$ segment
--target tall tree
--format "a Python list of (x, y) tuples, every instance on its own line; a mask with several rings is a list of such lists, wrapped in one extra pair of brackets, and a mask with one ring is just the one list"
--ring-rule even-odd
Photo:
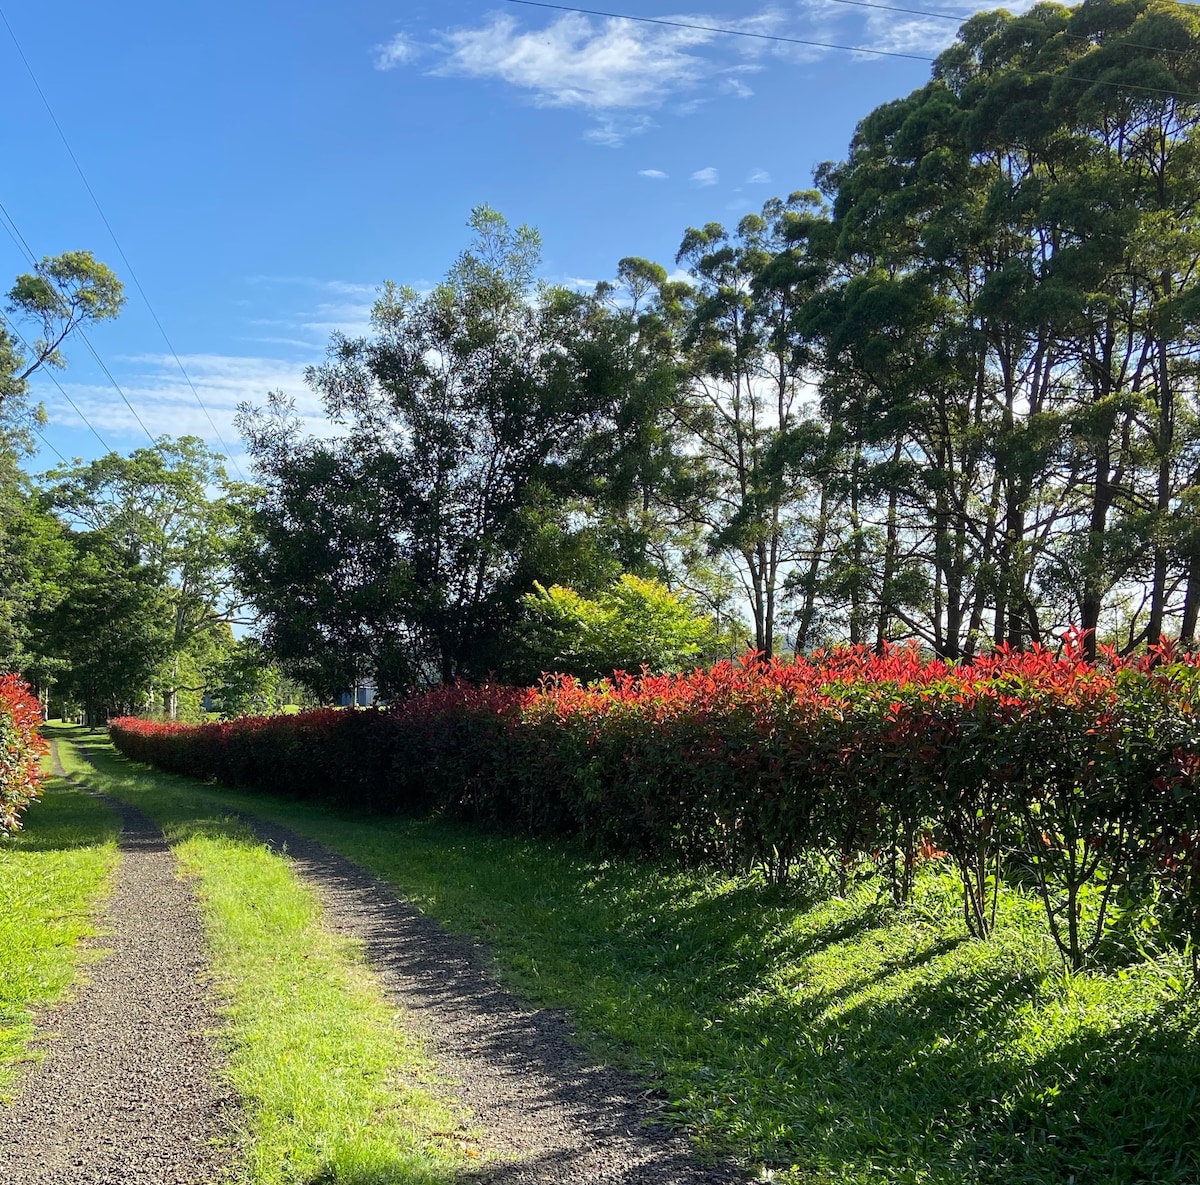
[(522, 597), (537, 579), (552, 583), (575, 574), (553, 570), (556, 561), (581, 554), (570, 543), (572, 508), (586, 494), (629, 503), (645, 470), (620, 460), (630, 450), (648, 451), (637, 408), (654, 406), (653, 382), (634, 382), (653, 355), (640, 342), (636, 322), (604, 299), (535, 284), (541, 245), (534, 230), (511, 227), (497, 212), (482, 206), (470, 218), (475, 237), (442, 284), (426, 297), (388, 283), (373, 309), (371, 336), (333, 338), (327, 362), (307, 375), (339, 434), (330, 440), (307, 440), (282, 399), (259, 411), (244, 408), (241, 423), (265, 486), (253, 518), (267, 545), (240, 563), (242, 583), (262, 614), (264, 638), (295, 674), (327, 692), (364, 665), (387, 683), (485, 673), (504, 661), (503, 640), (523, 615)]
[(729, 556), (735, 563), (750, 605), (757, 651), (770, 658), (777, 644), (779, 599), (789, 567), (800, 558), (805, 506), (811, 492), (812, 463), (825, 452), (825, 437), (802, 400), (813, 357), (800, 328), (800, 311), (824, 281), (825, 263), (823, 251), (827, 225), (817, 194), (795, 193), (786, 201), (769, 201), (762, 214), (743, 217), (734, 236), (718, 223), (686, 231), (676, 262), (687, 265), (693, 286), (681, 343), (690, 384), (677, 410), (682, 452), (692, 460), (692, 492), (680, 508), (706, 530), (709, 551)]

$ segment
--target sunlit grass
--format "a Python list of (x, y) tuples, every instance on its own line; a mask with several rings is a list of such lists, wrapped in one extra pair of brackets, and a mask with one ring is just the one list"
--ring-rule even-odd
[[(186, 782), (132, 767), (111, 754), (99, 754), (99, 772), (81, 760), (73, 743), (63, 743), (60, 750), (66, 767), (99, 788), (142, 809), (161, 825), (186, 874), (195, 877), (218, 991), (224, 1003), (228, 1073), (247, 1115), (241, 1147), (243, 1179), (256, 1185), (333, 1185), (428, 1185), (449, 1180), (465, 1146), (450, 1107), (430, 1092), (431, 1066), (405, 1034), (391, 1007), (367, 969), (356, 944), (325, 929), (317, 896), (300, 882), (285, 860), (259, 843), (206, 792)], [(84, 741), (87, 733), (61, 729), (58, 735)]]
[[(732, 1149), (750, 1165), (769, 1165), (780, 1182), (863, 1183), (1194, 1182), (1200, 1178), (1200, 1003), (1174, 962), (1146, 963), (1107, 973), (1067, 975), (1048, 941), (1036, 906), (1009, 896), (1001, 929), (984, 944), (966, 938), (953, 881), (939, 872), (923, 877), (913, 906), (898, 912), (884, 906), (870, 884), (844, 899), (807, 900), (800, 890), (700, 872), (671, 873), (643, 865), (597, 861), (555, 845), (485, 835), (443, 823), (344, 816), (326, 808), (162, 778), (216, 803), (253, 812), (317, 838), (373, 870), (450, 928), (488, 941), (503, 976), (534, 1003), (568, 1008), (592, 1052), (631, 1069), (662, 1094), (667, 1114), (688, 1129), (702, 1149)], [(101, 742), (88, 747), (105, 770), (136, 770)]]
[(108, 891), (118, 858), (116, 841), (119, 825), (114, 814), (101, 803), (58, 779), (48, 781), (43, 796), (31, 803), (24, 815), (24, 829), (0, 841), (0, 1098), (8, 1097), (19, 1062), (28, 1057), (35, 1013), (61, 998), (77, 975), (80, 964), (97, 954), (81, 945), (81, 940), (95, 933), (95, 918)]

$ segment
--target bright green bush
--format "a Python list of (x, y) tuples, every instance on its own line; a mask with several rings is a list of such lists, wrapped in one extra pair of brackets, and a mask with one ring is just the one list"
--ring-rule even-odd
[(531, 619), (528, 636), (528, 664), (536, 670), (570, 675), (587, 681), (607, 677), (617, 671), (646, 669), (654, 673), (677, 672), (695, 666), (711, 651), (717, 640), (717, 629), (712, 619), (696, 611), (686, 599), (656, 580), (625, 574), (594, 598), (588, 598), (567, 587), (555, 585), (547, 589), (539, 585), (523, 599)]

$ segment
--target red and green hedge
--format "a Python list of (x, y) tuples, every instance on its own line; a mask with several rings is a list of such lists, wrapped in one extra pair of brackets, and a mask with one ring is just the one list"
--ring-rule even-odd
[(6, 835), (20, 828), (20, 814), (29, 802), (39, 794), (42, 775), (39, 758), (46, 752), (46, 743), (37, 731), (41, 721), (40, 706), (18, 675), (9, 674), (0, 677), (0, 835)]
[(1061, 651), (998, 652), (967, 667), (925, 661), (915, 649), (844, 649), (784, 663), (741, 662), (678, 676), (625, 676), (587, 687), (564, 677), (531, 689), (462, 685), (442, 687), (385, 710), (312, 712), (192, 727), (125, 718), (112, 723), (113, 741), (129, 757), (188, 775), (380, 812), (443, 813), (490, 826), (580, 840), (603, 852), (743, 868), (755, 865), (782, 879), (797, 860), (821, 854), (843, 882), (865, 866), (879, 869), (902, 901), (922, 860), (945, 857), (961, 874), (965, 923), (980, 936), (994, 925), (996, 886), (1015, 878), (1041, 896), (1055, 940), (1077, 965), (1101, 944), (1114, 913), (1135, 890), (1167, 902), (1188, 933), (1200, 933), (1200, 736), (1195, 709), (1200, 690), (1198, 666), (1162, 647), (1136, 662), (1107, 654), (1099, 665), (1083, 661), (1075, 637)]

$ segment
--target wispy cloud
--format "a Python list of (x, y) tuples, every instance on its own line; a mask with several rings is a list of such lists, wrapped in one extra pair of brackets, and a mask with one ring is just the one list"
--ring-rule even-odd
[[(264, 404), (269, 391), (281, 389), (296, 400), (297, 411), (309, 432), (328, 433), (318, 397), (305, 386), (302, 365), (274, 358), (212, 354), (185, 354), (180, 357), (204, 408), (183, 378), (173, 356), (150, 354), (111, 359), (125, 393), (147, 430), (155, 437), (193, 435), (206, 439), (212, 448), (223, 449), (213, 424), (243, 471), (249, 470), (234, 421), (239, 403)], [(110, 385), (87, 382), (62, 382), (63, 389), (108, 442), (119, 449), (147, 443), (141, 427)], [(36, 393), (45, 404), (51, 427), (79, 430), (83, 422), (55, 387), (47, 386)]]
[(418, 50), (416, 45), (409, 36), (403, 33), (398, 33), (389, 41), (374, 48), (375, 69), (382, 71), (386, 71), (408, 63), (417, 56)]
[(701, 187), (707, 187), (717, 184), (719, 180), (719, 173), (717, 169), (713, 167), (706, 167), (691, 174), (690, 180)]
[[(500, 81), (528, 93), (537, 106), (579, 108), (595, 122), (585, 136), (594, 142), (613, 146), (651, 126), (646, 119), (630, 119), (629, 112), (654, 113), (670, 104), (675, 113), (686, 111), (706, 84), (713, 91), (744, 98), (752, 92), (746, 84), (730, 74), (768, 52), (768, 43), (756, 41), (737, 42), (709, 28), (686, 28), (687, 24), (762, 31), (784, 26), (783, 11), (773, 5), (758, 12), (717, 22), (713, 17), (678, 16), (679, 25), (644, 23), (618, 18), (596, 18), (578, 13), (565, 13), (540, 26), (527, 25), (508, 13), (490, 15), (481, 25), (445, 30), (435, 36), (433, 49), (440, 57), (430, 74)], [(411, 55), (413, 42), (407, 38), (399, 39), (399, 54)]]
[(668, 178), (668, 174), (662, 170), (650, 168), (637, 171), (638, 175), (647, 178), (654, 180), (664, 180)]
[[(891, 52), (933, 56), (951, 43), (964, 16), (995, 6), (993, 0), (927, 0), (919, 14), (876, 10), (832, 0), (759, 0), (759, 7), (725, 16), (718, 12), (662, 14), (659, 23), (567, 12), (546, 19), (495, 12), (476, 24), (423, 32), (419, 40), (403, 32), (373, 50), (378, 69), (392, 69), (422, 59), (429, 74), (501, 82), (528, 95), (537, 106), (579, 109), (592, 121), (585, 138), (602, 145), (617, 146), (654, 126), (651, 113), (683, 116), (722, 96), (748, 100), (755, 93), (744, 76), (785, 60), (792, 67), (840, 53), (849, 60), (879, 60), (869, 53), (847, 54), (831, 45), (871, 47)], [(1015, 0), (1009, 11), (1024, 12), (1035, 0)], [(732, 38), (724, 31), (764, 35)]]
[(750, 173), (746, 180), (746, 184), (769, 184), (771, 181), (771, 176), (769, 172), (764, 169), (757, 168)]
[[(801, 6), (808, 18), (824, 27), (833, 40), (894, 53), (935, 56), (952, 43), (962, 22), (974, 13), (998, 7), (992, 0), (931, 0), (918, 6), (924, 11), (905, 14), (892, 9), (872, 10), (831, 0), (802, 0)], [(1013, 13), (1021, 13), (1032, 7), (1036, 0), (1016, 0), (1003, 6)], [(852, 56), (862, 61), (879, 60), (875, 54), (861, 53)]]

